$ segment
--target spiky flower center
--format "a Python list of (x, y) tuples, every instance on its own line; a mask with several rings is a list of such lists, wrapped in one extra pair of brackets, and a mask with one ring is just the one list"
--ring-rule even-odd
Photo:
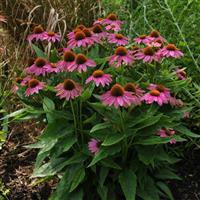
[(81, 31), (77, 31), (75, 34), (75, 40), (77, 41), (85, 39), (86, 35)]
[(83, 28), (83, 31), (86, 37), (91, 37), (92, 35), (91, 31), (89, 29), (85, 28), (84, 30)]
[(82, 54), (77, 54), (76, 59), (76, 64), (84, 64), (87, 60), (86, 56)]
[(18, 76), (15, 80), (16, 83), (20, 84), (21, 83), (23, 79), (19, 77)]
[(126, 48), (122, 46), (118, 47), (117, 47), (115, 51), (115, 54), (121, 56), (126, 56), (128, 52)]
[(154, 89), (150, 91), (150, 94), (153, 96), (159, 96), (160, 94), (160, 92), (156, 89)]
[(123, 39), (123, 35), (121, 34), (115, 34), (115, 38), (120, 40)]
[(142, 35), (140, 35), (139, 37), (140, 39), (144, 39), (148, 36), (144, 34)]
[(111, 95), (115, 97), (123, 96), (124, 94), (124, 88), (120, 85), (118, 84), (114, 84), (116, 85), (112, 86), (111, 91)]
[(173, 44), (168, 44), (166, 47), (166, 49), (170, 51), (174, 51), (177, 50), (176, 46)]
[(136, 91), (136, 85), (132, 83), (128, 83), (124, 86), (124, 90), (127, 91), (135, 93)]
[(39, 83), (40, 82), (36, 79), (32, 79), (28, 81), (28, 87), (33, 88), (35, 88)]
[(150, 47), (146, 47), (146, 49), (145, 47), (143, 51), (145, 55), (152, 56), (154, 55), (154, 50)]
[(160, 39), (158, 38), (153, 41), (153, 42), (160, 43), (158, 44), (163, 44), (163, 41)]
[(162, 85), (160, 84), (156, 86), (156, 90), (158, 90), (160, 92), (164, 92), (165, 91), (165, 87)]
[(64, 61), (67, 62), (73, 62), (74, 61), (76, 56), (75, 55), (72, 51), (65, 51), (64, 54)]
[(34, 62), (37, 67), (41, 68), (46, 64), (46, 60), (42, 58), (37, 58)]
[(97, 21), (102, 21), (104, 19), (102, 18), (98, 18)]
[(77, 26), (76, 29), (83, 30), (85, 28), (87, 28), (83, 25), (81, 24)]
[(73, 80), (69, 79), (65, 79), (63, 85), (64, 85), (64, 89), (67, 90), (73, 90), (75, 87), (75, 82)]
[(41, 25), (34, 27), (33, 33), (34, 32), (35, 34), (39, 34), (44, 32), (44, 30), (42, 26)]
[(51, 37), (55, 36), (55, 32), (50, 31), (50, 32), (47, 33), (47, 35)]
[(160, 36), (160, 33), (156, 30), (155, 30), (151, 32), (150, 35), (151, 37), (156, 38)]
[(94, 76), (92, 77), (98, 78), (102, 77), (104, 74), (105, 73), (101, 70), (95, 70), (92, 75)]
[(95, 26), (94, 24), (93, 31), (95, 33), (102, 33), (103, 31), (103, 29), (101, 25), (97, 24)]
[(107, 18), (108, 19), (112, 21), (116, 21), (117, 19), (117, 15), (113, 13), (112, 13), (108, 15)]
[(56, 63), (52, 63), (50, 64), (51, 68), (56, 68), (57, 67)]

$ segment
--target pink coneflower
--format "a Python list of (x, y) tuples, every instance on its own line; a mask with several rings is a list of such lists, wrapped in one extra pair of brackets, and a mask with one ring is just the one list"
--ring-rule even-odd
[(151, 41), (155, 41), (153, 40), (159, 39), (164, 42), (167, 41), (160, 35), (159, 31), (155, 30), (153, 30), (148, 37), (148, 39)]
[(58, 84), (55, 88), (57, 92), (56, 97), (57, 95), (60, 99), (64, 99), (63, 98), (67, 100), (68, 102), (71, 99), (73, 99), (81, 95), (81, 94), (83, 90), (81, 86), (77, 83), (76, 84), (73, 80), (69, 79), (65, 79), (63, 83)]
[(77, 54), (74, 62), (68, 66), (68, 71), (72, 72), (73, 71), (78, 71), (79, 73), (87, 71), (87, 67), (95, 67), (96, 65), (96, 63), (92, 60), (87, 58), (85, 55), (81, 54)]
[(170, 89), (165, 87), (164, 85), (160, 84), (150, 84), (148, 87), (149, 90), (154, 90), (155, 89), (159, 91), (162, 95), (165, 95), (166, 99), (169, 99), (170, 97)]
[(122, 21), (118, 20), (118, 18), (116, 14), (112, 13), (110, 14), (105, 18), (107, 19), (104, 19), (103, 24), (110, 25), (116, 25), (120, 26), (122, 23)]
[(124, 90), (130, 92), (133, 96), (134, 97), (133, 102), (135, 105), (140, 105), (141, 103), (141, 99), (143, 95), (144, 91), (140, 88), (138, 87), (140, 86), (133, 84), (135, 83), (128, 83), (124, 86)]
[(28, 34), (27, 40), (30, 41), (37, 40), (35, 41), (42, 40), (43, 40), (43, 38), (45, 34), (45, 32), (41, 25), (37, 26), (36, 26), (33, 31), (33, 34), (32, 32), (29, 36)]
[(25, 96), (29, 96), (34, 94), (37, 93), (35, 94), (39, 93), (39, 91), (43, 89), (45, 85), (44, 84), (44, 83), (39, 81), (36, 79), (31, 79), (30, 81), (29, 79), (27, 86), (28, 84), (28, 86), (25, 92)]
[(90, 152), (95, 154), (99, 152), (100, 148), (99, 150), (99, 142), (100, 144), (99, 140), (92, 138), (88, 143), (88, 148)]
[(184, 104), (181, 99), (176, 99), (176, 97), (174, 96), (170, 96), (169, 98), (169, 102), (172, 107), (182, 107)]
[(151, 40), (152, 39), (149, 39), (147, 35), (143, 34), (145, 35), (140, 35), (140, 36), (134, 39), (134, 41), (138, 44), (142, 44), (140, 43), (144, 44), (148, 44)]
[(69, 40), (75, 37), (75, 33), (79, 31), (81, 31), (85, 28), (87, 28), (85, 26), (81, 24), (82, 25), (79, 25), (71, 32), (67, 34), (67, 36)]
[(90, 46), (94, 44), (94, 42), (99, 42), (99, 41), (95, 36), (94, 38), (93, 32), (92, 32), (88, 29), (86, 28), (82, 30), (86, 37), (85, 39), (88, 47), (89, 46)]
[(95, 24), (92, 28), (92, 30), (94, 34), (93, 38), (94, 37), (97, 39), (95, 40), (99, 42), (99, 41), (106, 38), (107, 36), (107, 32), (105, 32), (100, 24)]
[(176, 69), (176, 74), (179, 80), (186, 80), (187, 76), (186, 71), (185, 73), (184, 69), (178, 69), (180, 68)]
[(86, 84), (87, 84), (92, 81), (96, 83), (94, 84), (98, 87), (99, 85), (103, 85), (101, 86), (103, 87), (110, 84), (112, 81), (111, 75), (109, 74), (103, 74), (105, 73), (101, 70), (97, 70), (95, 71), (94, 71), (92, 75), (86, 80)]
[(105, 23), (104, 24), (105, 19), (101, 18), (99, 18), (92, 24), (94, 25), (99, 24), (104, 25)]
[(13, 94), (16, 94), (19, 89), (19, 86), (16, 84), (21, 84), (23, 80), (22, 78), (18, 77), (15, 79), (15, 81), (14, 85), (11, 90)]
[(136, 54), (140, 51), (140, 48), (139, 47), (134, 45), (135, 46), (132, 46), (131, 50), (131, 54), (134, 56)]
[(121, 85), (117, 84), (113, 85), (115, 86), (112, 86), (111, 90), (108, 91), (104, 94), (100, 96), (100, 98), (103, 104), (110, 106), (114, 105), (115, 108), (118, 108), (119, 106), (126, 107), (130, 106), (134, 101), (135, 100), (133, 96), (130, 92), (124, 90), (124, 89)]
[(34, 62), (34, 64), (29, 67), (25, 69), (25, 72), (36, 75), (36, 76), (43, 75), (43, 77), (46, 73), (46, 70), (49, 66), (50, 64), (43, 58), (39, 58), (41, 57), (37, 58)]
[(152, 41), (149, 43), (147, 43), (147, 45), (153, 47), (157, 47), (158, 48), (163, 46), (164, 42), (160, 39), (159, 38)]
[(111, 30), (115, 32), (117, 32), (121, 30), (121, 26), (120, 25), (116, 23), (113, 23), (108, 25), (104, 28), (108, 31)]
[(152, 63), (150, 62), (155, 61), (159, 62), (161, 57), (160, 56), (152, 47), (149, 46), (145, 48), (140, 52), (139, 52), (136, 54), (135, 55), (136, 59), (141, 60), (143, 60), (144, 63)]
[(122, 65), (128, 65), (133, 63), (133, 61), (134, 61), (132, 56), (131, 55), (131, 51), (128, 51), (125, 47), (121, 46), (119, 48), (118, 46), (115, 50), (115, 54), (110, 57), (109, 60), (109, 65), (114, 65), (116, 67), (120, 67)]
[(25, 86), (27, 86), (28, 82), (28, 81), (32, 79), (30, 76), (25, 76), (27, 77), (24, 77), (20, 85)]
[(57, 63), (51, 63), (44, 68), (46, 68), (46, 72), (49, 73), (59, 73), (61, 70), (61, 68), (59, 68)]
[(88, 39), (87, 41), (86, 36), (84, 32), (82, 31), (77, 31), (75, 34), (74, 38), (72, 38), (68, 41), (68, 45), (70, 48), (79, 47), (87, 47), (88, 45)]
[(50, 31), (51, 32), (45, 32), (44, 37), (43, 35), (43, 40), (48, 40), (46, 41), (51, 42), (55, 43), (56, 41), (60, 41), (61, 40), (61, 36), (58, 34), (54, 32)]
[(128, 38), (124, 36), (121, 34), (110, 34), (108, 37), (108, 41), (109, 43), (113, 43), (117, 45), (118, 46), (124, 46), (128, 44)]
[(168, 45), (159, 50), (158, 52), (161, 56), (169, 58), (168, 57), (178, 58), (183, 56), (183, 53), (173, 44), (168, 44)]
[(162, 106), (163, 104), (167, 104), (168, 102), (168, 98), (166, 98), (165, 94), (161, 92), (160, 92), (156, 89), (151, 90), (149, 93), (148, 93), (143, 96), (142, 99), (143, 100), (148, 104), (152, 104), (153, 102), (157, 102), (158, 104), (158, 105)]
[(170, 144), (175, 144), (176, 142), (175, 138), (172, 138), (174, 134), (175, 134), (175, 131), (173, 129), (169, 128), (163, 128), (159, 130), (157, 134), (158, 135), (162, 138), (165, 138), (170, 137), (171, 139), (170, 140)]
[(65, 51), (64, 54), (63, 59), (64, 59), (63, 61), (59, 61), (58, 63), (58, 67), (64, 71), (68, 71), (68, 67), (73, 63), (74, 63), (76, 56), (73, 51), (67, 50), (69, 51)]

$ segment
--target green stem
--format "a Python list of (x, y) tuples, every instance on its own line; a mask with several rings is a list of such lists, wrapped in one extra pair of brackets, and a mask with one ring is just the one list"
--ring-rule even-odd
[(125, 137), (123, 141), (122, 149), (123, 159), (124, 164), (125, 163), (127, 159), (128, 149), (128, 145), (126, 135), (124, 124), (124, 120), (122, 115), (122, 111), (120, 109), (120, 119), (122, 131), (123, 135), (125, 135)]
[(78, 139), (77, 130), (77, 124), (76, 117), (73, 105), (72, 100), (70, 100), (70, 103), (73, 116), (74, 123), (75, 133), (77, 136)]

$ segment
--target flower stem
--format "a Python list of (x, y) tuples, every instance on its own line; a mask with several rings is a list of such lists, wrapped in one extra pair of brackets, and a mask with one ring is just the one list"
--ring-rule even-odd
[(121, 124), (122, 132), (125, 137), (123, 140), (122, 148), (123, 160), (124, 164), (126, 162), (128, 153), (128, 146), (126, 134), (124, 125), (124, 121), (121, 109), (120, 112), (120, 120)]
[(73, 105), (72, 100), (70, 100), (71, 109), (72, 111), (74, 123), (75, 133), (78, 137), (77, 132), (77, 124), (76, 117)]

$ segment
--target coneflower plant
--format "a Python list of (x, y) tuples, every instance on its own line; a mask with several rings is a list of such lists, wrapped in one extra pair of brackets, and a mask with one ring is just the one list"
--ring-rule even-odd
[[(60, 179), (56, 189), (49, 199), (54, 200), (112, 200), (123, 199), (130, 200), (141, 199), (146, 200), (173, 199), (172, 195), (165, 179), (179, 179), (173, 169), (173, 164), (178, 161), (176, 150), (180, 142), (186, 141), (192, 137), (200, 137), (186, 128), (183, 119), (191, 109), (181, 98), (184, 89), (191, 81), (190, 77), (186, 76), (186, 72), (176, 66), (176, 61), (182, 58), (183, 52), (174, 45), (170, 43), (156, 30), (152, 30), (134, 39), (123, 35), (123, 22), (119, 20), (117, 15), (112, 13), (106, 17), (96, 20), (92, 27), (78, 26), (65, 36), (60, 33), (46, 31), (40, 26), (35, 27), (34, 32), (28, 35), (27, 39), (35, 51), (35, 57), (29, 64), (25, 64), (25, 68), (21, 76), (16, 78), (14, 82), (13, 92), (19, 96), (24, 105), (23, 110), (15, 112), (10, 116), (20, 120), (33, 117), (46, 123), (46, 127), (42, 132), (36, 144), (31, 144), (28, 148), (40, 148), (32, 177), (44, 180), (56, 177)], [(51, 49), (47, 55), (44, 49), (50, 44)]]

